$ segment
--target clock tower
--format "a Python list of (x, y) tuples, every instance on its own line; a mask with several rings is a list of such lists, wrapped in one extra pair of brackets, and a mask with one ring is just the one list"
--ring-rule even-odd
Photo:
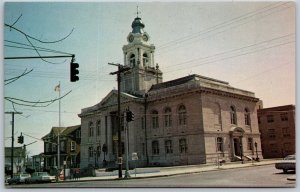
[(131, 24), (132, 30), (127, 37), (128, 44), (123, 46), (124, 60), (124, 65), (129, 67), (132, 69), (122, 75), (121, 87), (121, 91), (124, 92), (135, 95), (143, 95), (150, 89), (153, 84), (162, 83), (162, 73), (159, 69), (158, 64), (155, 64), (154, 60), (154, 56), (155, 46), (149, 42), (150, 38), (147, 32), (143, 31), (145, 26), (142, 21), (138, 15)]

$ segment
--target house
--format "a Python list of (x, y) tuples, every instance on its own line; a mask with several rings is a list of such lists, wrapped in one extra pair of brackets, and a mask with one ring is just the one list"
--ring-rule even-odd
[[(23, 148), (25, 147), (14, 147), (13, 156), (13, 173), (25, 172), (26, 152), (27, 151)], [(7, 173), (11, 171), (11, 147), (5, 147), (5, 173)]]
[[(42, 138), (44, 142), (44, 166), (46, 170), (53, 168), (58, 168), (58, 156), (60, 157), (60, 164), (59, 162), (60, 167), (59, 168), (62, 169), (65, 161), (67, 168), (78, 168), (80, 165), (80, 155), (81, 133), (81, 128), (80, 124), (75, 126), (65, 127), (53, 127), (50, 132)], [(58, 146), (57, 147), (58, 139), (60, 144), (60, 149), (59, 153), (57, 152)]]

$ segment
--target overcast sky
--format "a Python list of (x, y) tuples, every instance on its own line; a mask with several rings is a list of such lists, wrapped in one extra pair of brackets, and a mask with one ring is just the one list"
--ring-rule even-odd
[[(197, 74), (229, 82), (231, 86), (253, 92), (257, 98), (262, 99), (265, 107), (295, 104), (295, 4), (291, 2), (267, 2), (183, 3), (146, 3), (139, 2), (140, 17), (145, 25), (145, 30), (150, 36), (150, 41), (156, 46), (155, 59), (163, 73), (163, 80), (166, 81), (192, 74)], [(123, 57), (122, 46), (127, 44), (126, 38), (131, 29), (131, 24), (136, 16), (136, 2), (114, 3), (53, 3), (6, 3), (4, 9), (4, 22), (11, 25), (31, 36), (43, 41), (55, 41), (70, 35), (65, 39), (56, 43), (41, 43), (31, 39), (31, 43), (36, 46), (74, 54), (76, 59), (80, 66), (80, 80), (74, 83), (69, 82), (69, 67), (70, 59), (48, 59), (52, 64), (37, 59), (27, 60), (4, 60), (4, 80), (20, 75), (26, 70), (34, 69), (31, 73), (4, 87), (4, 96), (33, 101), (40, 101), (49, 100), (58, 97), (58, 92), (54, 92), (54, 87), (61, 81), (62, 95), (71, 90), (73, 91), (62, 100), (62, 126), (70, 126), (80, 124), (80, 119), (77, 115), (84, 108), (97, 104), (117, 85), (116, 78), (108, 74), (117, 69), (107, 64), (108, 62), (123, 63)], [(36, 138), (40, 138), (47, 134), (53, 126), (58, 126), (58, 101), (47, 107), (41, 108), (26, 107), (15, 105), (16, 110), (23, 112), (22, 116), (18, 115), (15, 119), (15, 137), (19, 136), (21, 132)], [(22, 46), (16, 43), (30, 44), (25, 36), (13, 29), (4, 28), (4, 57), (23, 56), (38, 56), (35, 51), (16, 48)], [(5, 133), (4, 138), (5, 146), (11, 146), (11, 115), (5, 115)], [(27, 147), (31, 156), (43, 151), (43, 142), (40, 141)], [(4, 112), (13, 110), (11, 102), (4, 101)], [(25, 143), (34, 142), (35, 138), (25, 137)], [(55, 55), (43, 52), (42, 54)], [(15, 142), (15, 146), (20, 145)]]

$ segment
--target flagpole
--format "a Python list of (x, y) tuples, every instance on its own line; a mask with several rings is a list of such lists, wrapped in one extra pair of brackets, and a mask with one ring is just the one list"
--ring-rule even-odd
[(57, 147), (57, 154), (58, 162), (57, 166), (58, 164), (58, 169), (60, 169), (60, 135), (61, 119), (61, 101), (60, 96), (61, 98), (60, 84), (60, 80), (59, 83), (58, 87), (59, 97), (59, 127), (58, 132)]

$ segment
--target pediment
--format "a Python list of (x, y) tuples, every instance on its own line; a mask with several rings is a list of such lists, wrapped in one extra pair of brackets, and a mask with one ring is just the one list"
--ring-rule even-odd
[[(99, 107), (104, 107), (108, 106), (117, 105), (118, 103), (118, 94), (116, 90), (112, 90), (99, 104)], [(121, 93), (121, 103), (127, 103), (125, 102), (135, 101), (133, 100), (137, 98), (137, 97), (124, 93)]]

